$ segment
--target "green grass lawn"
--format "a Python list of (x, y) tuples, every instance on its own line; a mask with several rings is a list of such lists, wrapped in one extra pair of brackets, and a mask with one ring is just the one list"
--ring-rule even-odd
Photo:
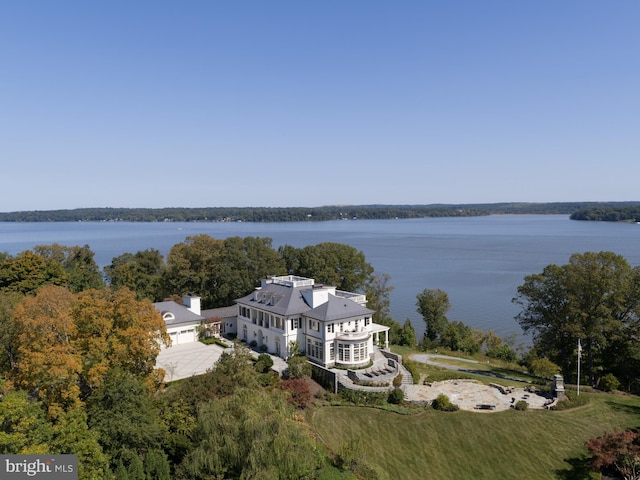
[(413, 415), (399, 415), (391, 412), (362, 407), (320, 407), (309, 414), (309, 421), (321, 440), (330, 451), (337, 453), (350, 442), (357, 442), (365, 462), (381, 473), (381, 478), (414, 480), (418, 478), (445, 480), (477, 479), (521, 479), (534, 480), (599, 478), (586, 472), (584, 441), (615, 428), (640, 427), (640, 397), (606, 394), (583, 394), (590, 397), (589, 405), (566, 411), (531, 410), (524, 412), (477, 413), (460, 411), (452, 413), (439, 412), (427, 408)]
[[(540, 379), (528, 374), (525, 368), (515, 363), (510, 363), (488, 357), (482, 354), (478, 354), (472, 357), (467, 356), (459, 352), (451, 352), (441, 349), (439, 353), (450, 358), (434, 358), (435, 362), (445, 365), (449, 365), (468, 370), (464, 372), (458, 372), (419, 362), (415, 362), (422, 379), (428, 382), (432, 382), (458, 378), (474, 379), (486, 384), (497, 383), (519, 387), (523, 387), (530, 383), (538, 383)], [(395, 353), (401, 354), (404, 360), (411, 360), (411, 355), (425, 353), (410, 347), (393, 345), (391, 350)], [(487, 372), (487, 374), (475, 373), (471, 371)], [(465, 359), (474, 360), (474, 362), (465, 361)], [(492, 373), (496, 376), (487, 375)], [(499, 377), (510, 377), (504, 379)], [(432, 350), (427, 353), (434, 353)]]

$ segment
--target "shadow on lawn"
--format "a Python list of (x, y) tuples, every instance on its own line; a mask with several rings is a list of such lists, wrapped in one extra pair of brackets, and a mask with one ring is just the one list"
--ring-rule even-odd
[(527, 380), (513, 376), (514, 375), (504, 374), (497, 371), (467, 369), (461, 368), (457, 371), (474, 374), (488, 376), (505, 380), (527, 383), (532, 383)]
[(614, 398), (613, 400), (607, 400), (606, 403), (612, 410), (629, 414), (634, 415), (640, 415), (640, 406), (636, 405), (631, 405), (624, 403), (617, 402)]
[(565, 462), (571, 466), (568, 469), (556, 470), (556, 478), (563, 480), (583, 480), (593, 478), (589, 463), (589, 457), (582, 455), (584, 456), (565, 459)]

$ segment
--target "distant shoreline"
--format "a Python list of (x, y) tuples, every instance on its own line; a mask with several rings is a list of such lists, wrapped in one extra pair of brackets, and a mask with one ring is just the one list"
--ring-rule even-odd
[(167, 208), (85, 208), (62, 210), (48, 210), (24, 211), (0, 213), (0, 222), (257, 222), (261, 223), (276, 222), (296, 222), (371, 219), (375, 220), (444, 217), (465, 217), (508, 214), (565, 214), (576, 220), (622, 221), (640, 221), (640, 202), (576, 202), (530, 203), (467, 204), (393, 205), (350, 205), (311, 207), (220, 207), (186, 208), (179, 207)]

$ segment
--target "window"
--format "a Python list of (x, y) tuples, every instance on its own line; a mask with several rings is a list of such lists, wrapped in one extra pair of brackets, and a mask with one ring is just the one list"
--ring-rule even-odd
[(329, 344), (329, 359), (330, 361), (334, 361), (335, 359), (335, 346), (333, 342)]
[(314, 358), (322, 360), (323, 358), (323, 344), (319, 341), (311, 339), (312, 338), (307, 338), (307, 355)]
[(291, 330), (296, 329), (301, 327), (301, 322), (299, 318), (294, 318), (290, 320), (291, 326)]
[(347, 345), (339, 343), (338, 346), (338, 361), (343, 362), (349, 362), (350, 360), (350, 351), (349, 345)]
[(311, 330), (318, 331), (320, 330), (320, 324), (318, 321), (314, 320), (309, 320), (309, 327)]
[(327, 325), (327, 332), (330, 333), (334, 333), (335, 326), (336, 325), (332, 323)]
[(248, 335), (247, 332), (247, 327), (245, 324), (243, 327), (243, 339), (246, 340), (247, 340)]
[(365, 326), (368, 326), (371, 322), (371, 318), (369, 317), (365, 317)]
[(358, 362), (363, 361), (367, 359), (367, 343), (365, 342), (363, 343), (355, 344), (354, 346), (353, 359), (354, 362)]

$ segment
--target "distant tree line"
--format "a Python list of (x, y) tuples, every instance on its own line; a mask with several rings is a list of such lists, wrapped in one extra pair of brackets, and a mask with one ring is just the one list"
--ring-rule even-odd
[(629, 205), (627, 206), (621, 205), (616, 207), (614, 206), (605, 207), (585, 208), (571, 214), (570, 219), (575, 220), (599, 221), (620, 222), (640, 222), (640, 205)]
[(0, 222), (112, 222), (117, 221), (132, 222), (290, 222), (367, 219), (400, 219), (434, 217), (461, 217), (500, 214), (575, 214), (579, 211), (602, 209), (640, 208), (640, 202), (612, 203), (588, 202), (569, 202), (567, 203), (510, 203), (476, 204), (388, 205), (326, 206), (308, 208), (302, 207), (243, 207), (171, 208), (85, 208), (64, 210), (32, 211), (24, 211), (0, 213)]

